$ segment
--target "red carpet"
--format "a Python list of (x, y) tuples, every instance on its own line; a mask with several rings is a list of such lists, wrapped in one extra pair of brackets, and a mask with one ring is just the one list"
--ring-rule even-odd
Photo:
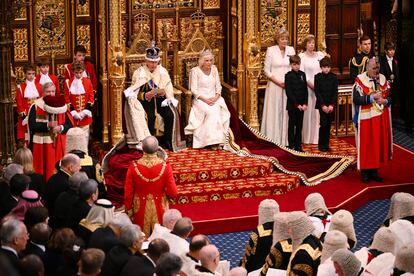
[[(265, 198), (273, 198), (279, 203), (281, 211), (304, 210), (303, 201), (309, 193), (318, 192), (323, 195), (329, 208), (334, 211), (341, 208), (353, 211), (368, 201), (372, 200), (389, 198), (394, 192), (401, 191), (414, 193), (414, 154), (398, 146), (394, 145), (394, 157), (392, 161), (382, 167), (379, 171), (381, 176), (385, 178), (385, 183), (377, 183), (373, 182), (366, 184), (361, 182), (359, 173), (354, 169), (350, 168), (341, 175), (333, 179), (323, 182), (316, 186), (302, 186), (286, 194), (266, 197), (257, 197), (241, 199), (233, 199), (211, 202), (188, 204), (177, 204), (169, 207), (179, 209), (184, 215), (192, 218), (195, 228), (195, 233), (202, 233), (207, 234), (251, 230), (257, 225), (257, 208), (261, 200)], [(353, 139), (347, 138), (346, 142), (353, 142)]]

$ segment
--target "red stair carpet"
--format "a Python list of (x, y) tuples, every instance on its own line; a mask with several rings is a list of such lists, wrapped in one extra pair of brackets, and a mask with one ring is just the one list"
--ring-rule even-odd
[[(352, 211), (363, 205), (366, 201), (389, 198), (393, 193), (398, 191), (414, 193), (414, 153), (411, 152), (399, 146), (394, 145), (394, 153), (393, 160), (381, 168), (379, 172), (381, 176), (385, 178), (384, 183), (379, 183), (373, 182), (366, 184), (361, 182), (359, 172), (354, 168), (350, 168), (341, 175), (333, 179), (325, 181), (318, 185), (314, 186), (301, 186), (286, 194), (263, 197), (257, 197), (238, 199), (220, 200), (222, 201), (187, 204), (176, 204), (169, 207), (179, 209), (184, 215), (192, 218), (195, 228), (194, 234), (199, 233), (209, 234), (249, 230), (253, 229), (257, 224), (257, 209), (260, 201), (266, 198), (273, 198), (279, 203), (281, 211), (304, 210), (303, 201), (309, 193), (317, 192), (321, 193), (324, 197), (328, 207), (333, 211), (343, 208)], [(348, 137), (345, 142), (351, 142), (354, 140)]]

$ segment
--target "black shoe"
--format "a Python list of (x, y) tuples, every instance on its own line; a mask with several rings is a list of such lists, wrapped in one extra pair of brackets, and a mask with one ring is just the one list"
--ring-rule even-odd
[(368, 183), (370, 182), (370, 178), (369, 171), (367, 170), (361, 170), (361, 179), (363, 183)]
[(293, 150), (294, 150), (294, 146), (289, 145), (289, 146), (286, 147)]
[(378, 174), (377, 170), (372, 170), (371, 172), (370, 179), (376, 182), (380, 182), (380, 183), (384, 182), (384, 179), (378, 175)]
[(297, 147), (295, 147), (295, 150), (299, 152), (304, 152), (301, 146)]
[(173, 149), (172, 145), (170, 141), (167, 141), (164, 143), (166, 148), (167, 149), (170, 151), (173, 151)]

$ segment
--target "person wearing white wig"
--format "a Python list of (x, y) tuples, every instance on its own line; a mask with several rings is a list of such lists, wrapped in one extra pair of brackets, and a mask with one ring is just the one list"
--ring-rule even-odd
[(110, 201), (105, 199), (98, 199), (92, 206), (86, 218), (82, 219), (79, 224), (77, 234), (80, 237), (84, 240), (85, 244), (88, 244), (90, 237), (93, 232), (99, 228), (104, 227), (113, 220), (114, 212), (114, 207)]
[(269, 222), (274, 221), (274, 216), (280, 211), (279, 204), (273, 199), (265, 199), (260, 202), (258, 209), (258, 225), (260, 225)]
[[(354, 223), (353, 225), (354, 220), (352, 215), (349, 211), (345, 210), (341, 210), (337, 211), (332, 217), (330, 226), (329, 231), (334, 230), (338, 230), (342, 232), (347, 236), (348, 240), (349, 248), (352, 249), (355, 245), (357, 243), (356, 232), (355, 234)], [(321, 236), (321, 240), (323, 240), (323, 236)]]
[(202, 148), (209, 146), (216, 148), (223, 146), (225, 142), (230, 123), (230, 113), (223, 98), (221, 96), (222, 87), (220, 80), (220, 76), (217, 68), (214, 64), (214, 54), (208, 49), (201, 52), (199, 58), (199, 65), (193, 68), (191, 71), (189, 87), (194, 97), (193, 104), (190, 112), (188, 125), (185, 128), (185, 135), (193, 134), (193, 148)]
[(355, 256), (352, 252), (346, 249), (337, 249), (339, 250), (335, 251), (331, 258), (334, 264), (336, 272), (339, 276), (355, 276), (362, 275), (363, 271), (363, 266), (362, 268), (361, 263)]
[(384, 269), (377, 274), (374, 275), (379, 276), (414, 276), (414, 243), (412, 242), (403, 246), (402, 246), (395, 256), (395, 260), (393, 266)]
[(330, 225), (331, 217), (331, 213), (328, 209), (325, 203), (323, 196), (319, 193), (310, 193), (306, 198), (304, 204), (306, 213), (309, 217), (315, 227), (315, 233), (318, 237), (323, 233), (328, 231)]
[(312, 223), (306, 214), (300, 211), (290, 212), (288, 218), (288, 230), (292, 238), (292, 246), (293, 244), (291, 260), (287, 269), (287, 275), (316, 275), (318, 267), (320, 264), (322, 245), (319, 239), (313, 233), (315, 229)]
[(401, 247), (407, 244), (414, 242), (414, 228), (412, 223), (406, 220), (395, 220), (389, 227), (391, 231), (393, 231), (397, 238), (396, 241), (394, 255), (398, 252)]
[(408, 193), (398, 192), (392, 195), (391, 200), (389, 211), (387, 215), (386, 220), (384, 223), (385, 226), (388, 226), (394, 221), (401, 219), (407, 220), (414, 224), (414, 196)]
[(319, 265), (317, 275), (320, 276), (327, 276), (336, 275), (335, 268), (333, 263), (331, 259), (332, 254), (337, 250), (342, 248), (345, 249), (348, 247), (347, 238), (345, 234), (340, 231), (336, 230), (332, 230), (327, 232), (325, 239), (323, 243), (323, 247), (321, 255), (321, 264)]

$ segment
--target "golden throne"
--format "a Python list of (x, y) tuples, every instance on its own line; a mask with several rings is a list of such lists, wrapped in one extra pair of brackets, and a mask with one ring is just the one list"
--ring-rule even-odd
[(173, 55), (174, 59), (173, 64), (173, 81), (175, 89), (182, 91), (182, 100), (183, 106), (182, 108), (184, 123), (187, 124), (192, 104), (192, 94), (189, 89), (189, 78), (192, 67), (198, 66), (198, 61), (200, 52), (206, 49), (210, 49), (214, 55), (216, 65), (218, 69), (221, 80), (222, 88), (222, 95), (230, 98), (233, 104), (237, 107), (237, 97), (238, 89), (231, 86), (223, 81), (223, 48), (222, 43), (223, 39), (222, 32), (222, 22), (206, 17), (204, 13), (198, 11), (181, 21), (181, 35), (180, 39), (173, 39)]

